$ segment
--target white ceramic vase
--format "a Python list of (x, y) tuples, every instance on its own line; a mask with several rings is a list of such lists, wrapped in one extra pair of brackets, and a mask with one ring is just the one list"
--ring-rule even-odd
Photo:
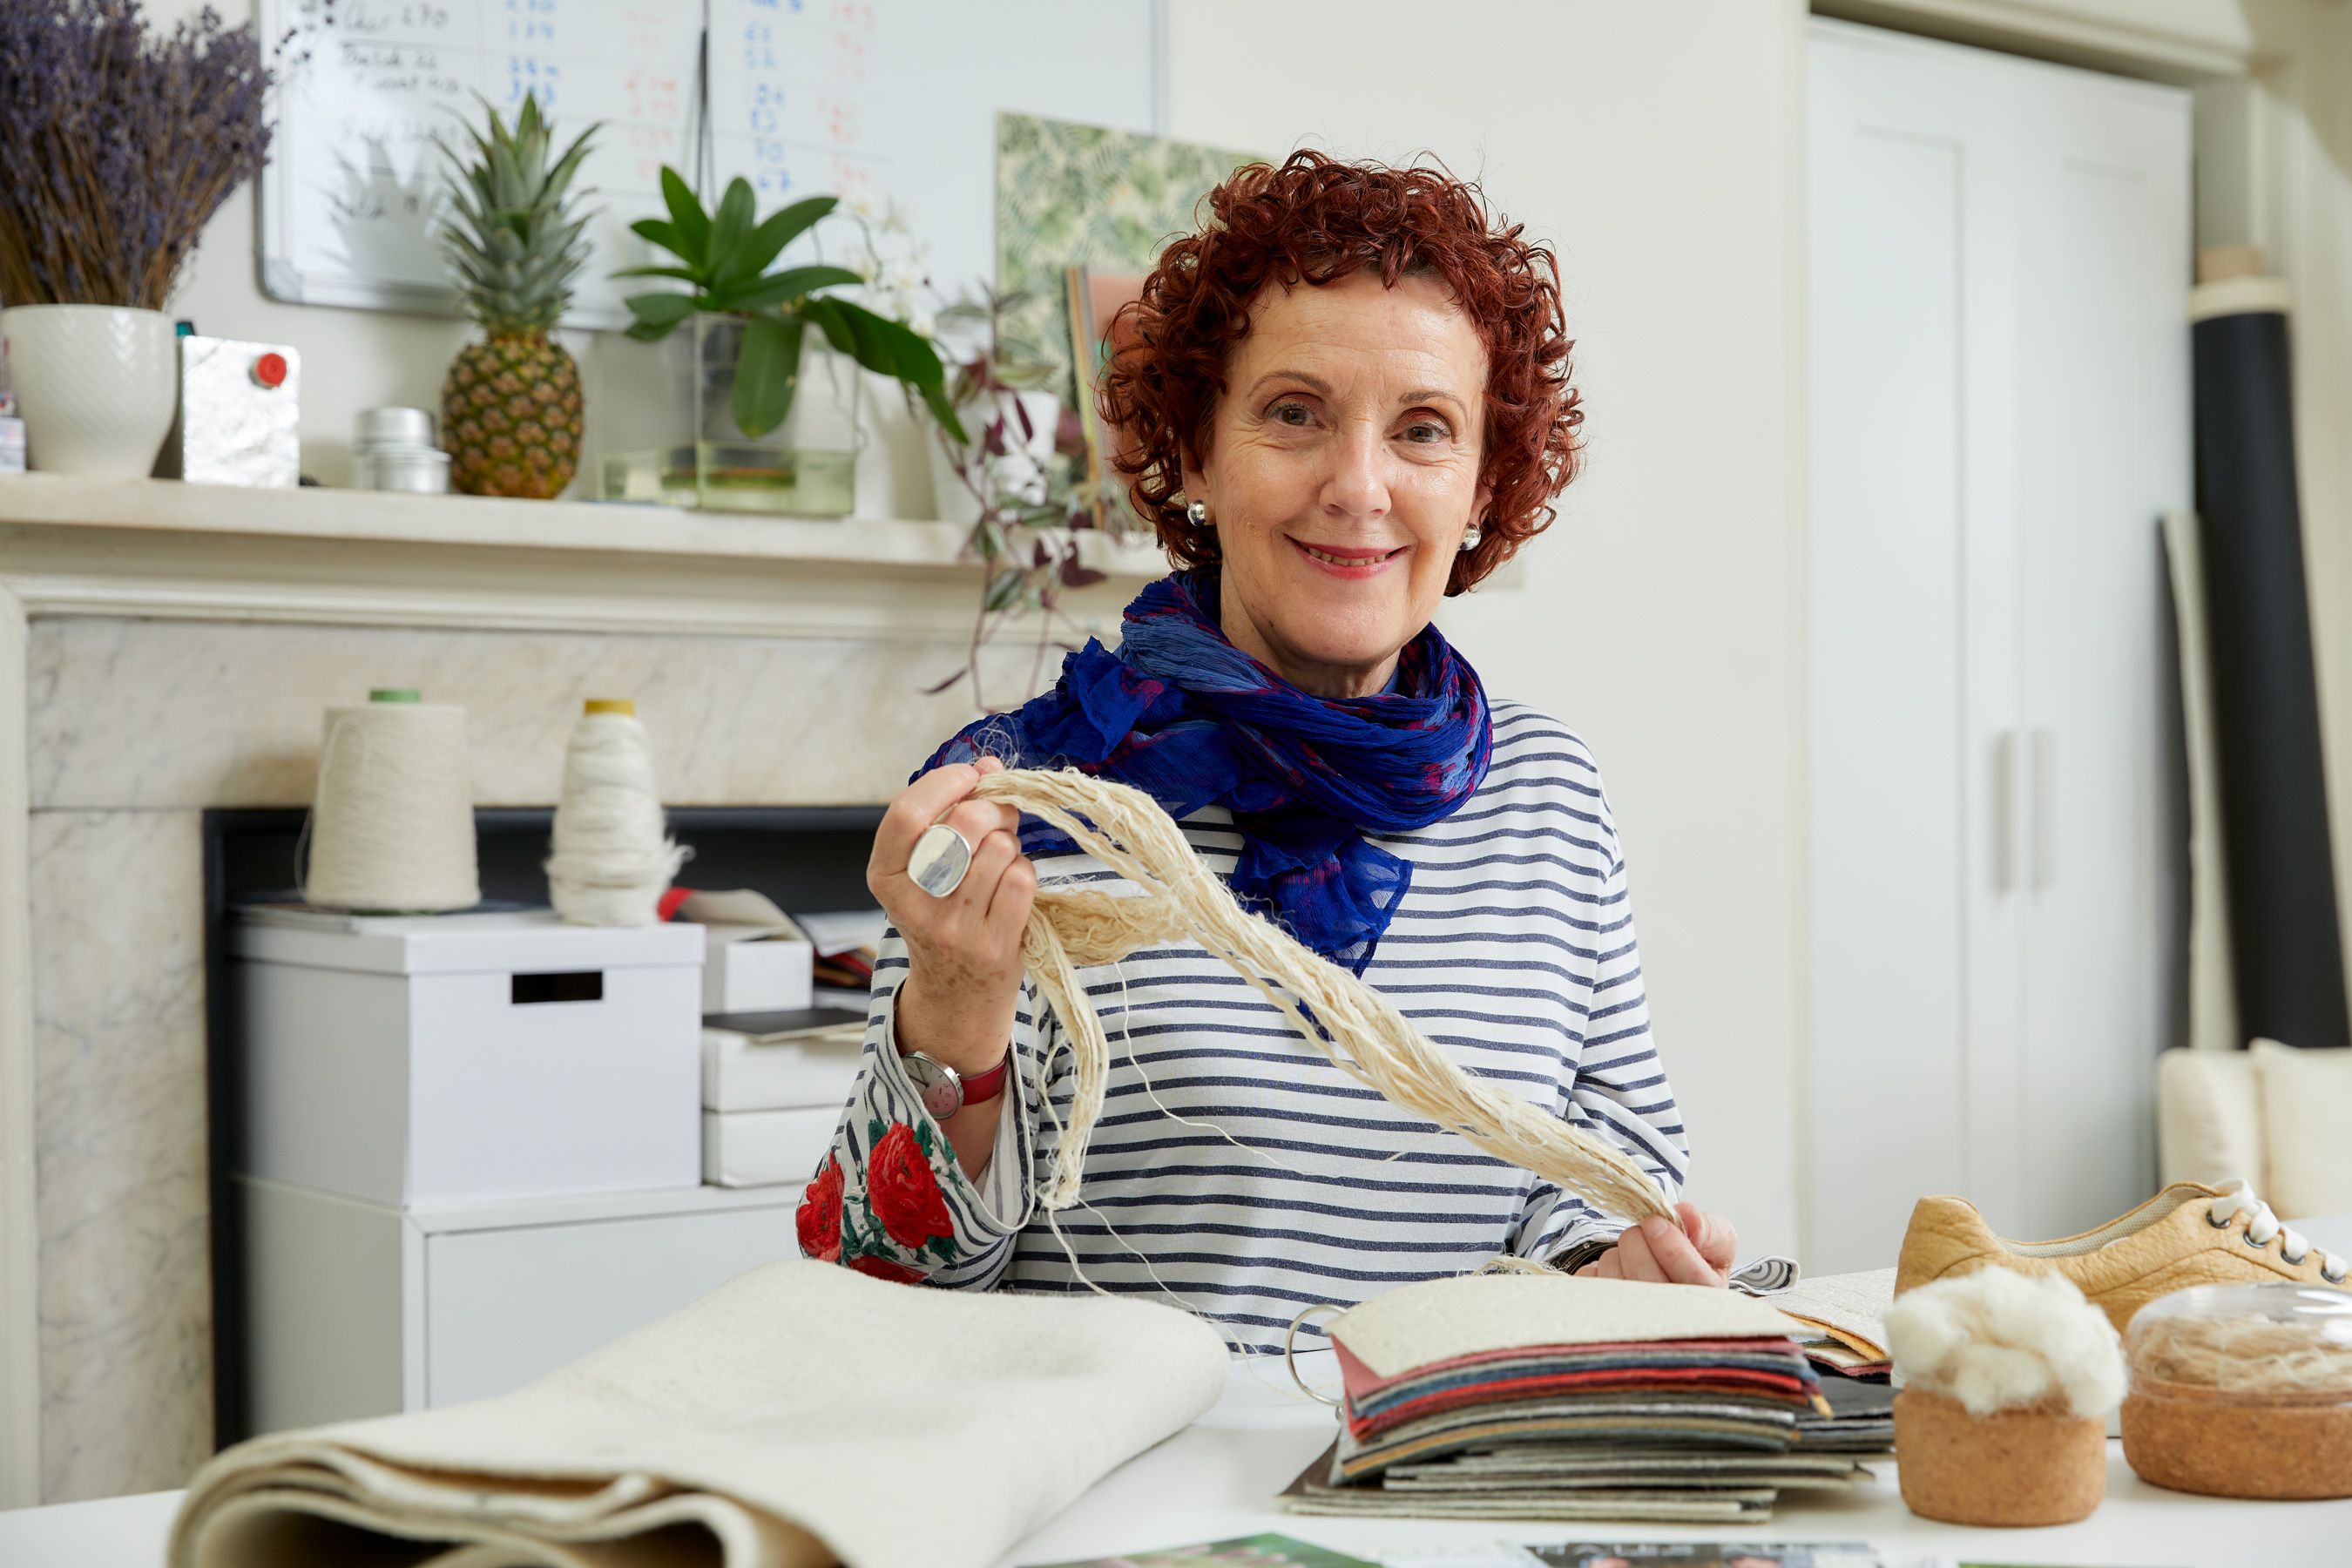
[[(1041, 501), (1045, 498), (1061, 406), (1057, 394), (1047, 391), (995, 391), (976, 396), (957, 408), (958, 417), (975, 443), (988, 424), (1001, 416), (1007, 424), (1006, 451), (997, 458), (971, 459), (979, 465), (972, 477), (1007, 503)], [(930, 443), (937, 516), (944, 521), (968, 527), (979, 519), (982, 500), (959, 475), (945, 443), (933, 434)], [(1016, 404), (1027, 413), (1030, 435), (1024, 443)]]
[(151, 474), (176, 410), (177, 348), (173, 320), (160, 311), (106, 306), (48, 303), (0, 310), (0, 339), (5, 341), (11, 381), (26, 426), (28, 467), (40, 471), (113, 478), (142, 478)]

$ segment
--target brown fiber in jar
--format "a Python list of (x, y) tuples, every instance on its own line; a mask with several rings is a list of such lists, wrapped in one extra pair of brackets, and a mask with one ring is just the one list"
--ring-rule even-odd
[(2143, 1479), (2166, 1488), (2210, 1495), (2266, 1499), (2327, 1499), (2352, 1496), (2352, 1346), (2327, 1338), (2315, 1325), (2242, 1319), (2191, 1319), (2147, 1323), (2134, 1335), (2131, 1391), (2123, 1403), (2121, 1420), (2126, 1458)]

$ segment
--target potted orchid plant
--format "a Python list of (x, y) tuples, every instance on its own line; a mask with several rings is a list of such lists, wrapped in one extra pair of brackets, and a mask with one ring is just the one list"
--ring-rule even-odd
[[(703, 507), (840, 517), (853, 510), (860, 368), (898, 379), (947, 426), (960, 427), (946, 393), (944, 369), (930, 341), (906, 323), (844, 296), (870, 281), (861, 271), (821, 261), (778, 265), (784, 251), (834, 213), (836, 196), (811, 196), (761, 217), (751, 186), (740, 177), (730, 182), (715, 209), (706, 209), (677, 170), (660, 172), (667, 216), (636, 221), (632, 231), (675, 259), (628, 268), (615, 275), (684, 285), (634, 293), (624, 300), (633, 318), (628, 336), (656, 342), (688, 326), (688, 401), (694, 416), (694, 442), (673, 467), (691, 468), (692, 499)], [(664, 490), (684, 488), (665, 476)]]

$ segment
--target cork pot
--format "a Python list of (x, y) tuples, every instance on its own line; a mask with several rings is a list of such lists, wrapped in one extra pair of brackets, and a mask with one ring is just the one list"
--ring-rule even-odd
[(2276, 1500), (2317, 1500), (2352, 1497), (2352, 1402), (2339, 1390), (2243, 1394), (2136, 1375), (2132, 1391), (2122, 1404), (2121, 1426), (2126, 1460), (2143, 1479), (2162, 1488), (2208, 1495)]
[(2073, 1522), (2091, 1514), (2104, 1499), (2107, 1453), (2104, 1421), (2076, 1415), (2061, 1405), (2042, 1405), (1975, 1416), (1955, 1399), (1907, 1387), (1895, 1395), (1895, 1416), (1897, 1478), (1906, 1505), (1921, 1517), (1970, 1526), (2043, 1526)]

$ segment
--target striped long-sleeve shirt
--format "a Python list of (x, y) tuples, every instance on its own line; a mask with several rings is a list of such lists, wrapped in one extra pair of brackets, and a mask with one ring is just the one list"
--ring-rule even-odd
[[(1073, 1097), (1073, 1068), (1058, 1022), (1024, 984), (994, 1154), (980, 1180), (968, 1180), (899, 1063), (890, 1010), (908, 960), (894, 930), (878, 955), (864, 1068), (833, 1147), (800, 1213), (803, 1249), (876, 1273), (968, 1288), (1086, 1289), (1157, 1295), (1218, 1321), (1237, 1349), (1274, 1351), (1302, 1308), (1354, 1303), (1398, 1284), (1469, 1271), (1500, 1252), (1541, 1258), (1620, 1227), (1573, 1194), (1488, 1156), (1349, 1078), (1299, 1037), (1282, 1015), (1223, 963), (1195, 946), (1148, 951), (1080, 974), (1111, 1040), (1108, 1096), (1086, 1157), (1078, 1205), (1052, 1215), (1028, 1199), (1049, 1168)], [(1651, 1036), (1622, 854), (1595, 763), (1575, 734), (1538, 711), (1496, 702), (1489, 775), (1453, 815), (1427, 828), (1373, 838), (1413, 865), (1412, 885), (1362, 975), (1465, 1068), (1621, 1145), (1675, 1199), (1688, 1163), (1683, 1124)], [(1228, 812), (1213, 806), (1180, 824), (1197, 854), (1223, 876), (1242, 842)], [(1091, 857), (1076, 852), (1039, 862), (1040, 884), (1117, 880)]]

